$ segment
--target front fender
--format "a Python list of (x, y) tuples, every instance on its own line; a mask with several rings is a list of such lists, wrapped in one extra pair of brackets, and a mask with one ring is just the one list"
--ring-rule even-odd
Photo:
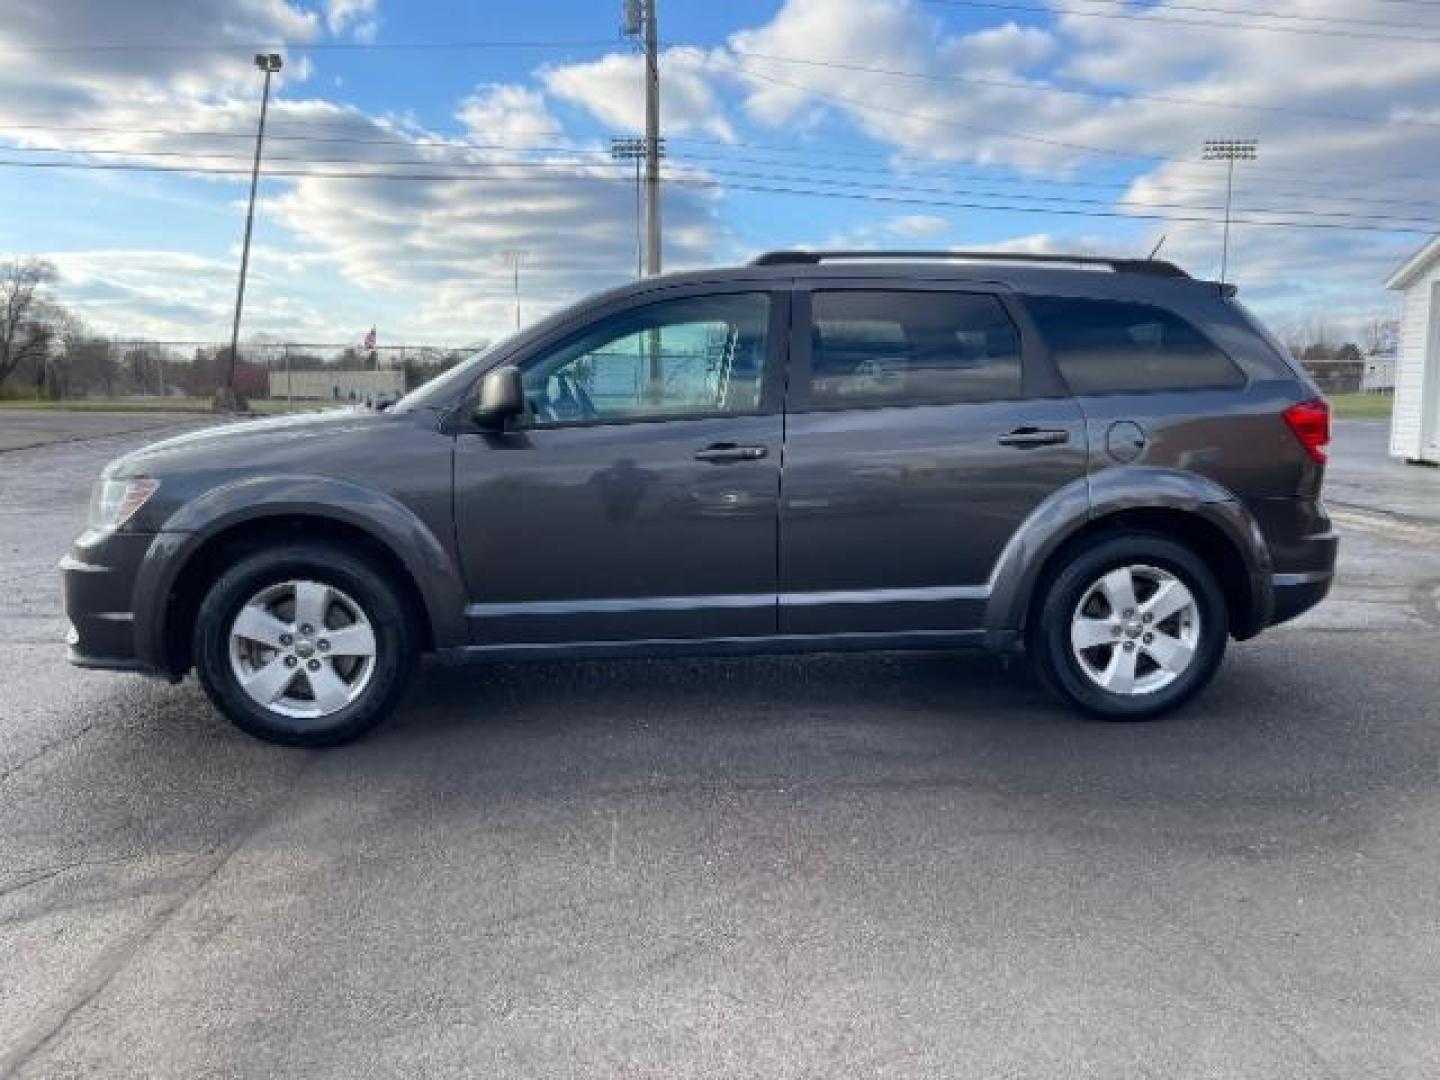
[(140, 566), (135, 585), (135, 638), (138, 656), (159, 671), (165, 668), (165, 625), (169, 597), (186, 564), (210, 540), (239, 525), (280, 517), (311, 517), (342, 523), (360, 530), (384, 546), (403, 564), (417, 587), (437, 647), (462, 643), (465, 633), (463, 613), (465, 601), (463, 582), (452, 553), (412, 509), (384, 492), (350, 481), (316, 475), (270, 478), (246, 478), (219, 486), (182, 505), (165, 523), (154, 538)]
[(1194, 515), (1223, 535), (1243, 563), (1251, 600), (1251, 611), (1238, 613), (1237, 627), (1242, 636), (1267, 625), (1274, 600), (1270, 555), (1257, 521), (1235, 494), (1211, 479), (1185, 470), (1148, 466), (1115, 467), (1080, 478), (1051, 494), (1027, 517), (1000, 555), (990, 577), (985, 629), (987, 645), (1002, 650), (1012, 647), (1022, 630), (1041, 573), (1048, 559), (1071, 537), (1108, 517), (1134, 510), (1170, 510)]

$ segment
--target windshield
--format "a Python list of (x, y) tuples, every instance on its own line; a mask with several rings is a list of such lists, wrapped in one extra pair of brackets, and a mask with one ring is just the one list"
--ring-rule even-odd
[(483, 364), (511, 341), (509, 336), (467, 357), (451, 368), (402, 397), (393, 407), (393, 411), (403, 412), (421, 408), (433, 408), (448, 398), (453, 389), (472, 378)]

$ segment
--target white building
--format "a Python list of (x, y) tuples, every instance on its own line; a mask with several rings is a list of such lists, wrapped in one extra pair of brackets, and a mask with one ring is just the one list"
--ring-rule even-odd
[(1362, 376), (1361, 391), (1368, 394), (1388, 394), (1394, 392), (1396, 375), (1396, 355), (1392, 352), (1382, 352), (1365, 355), (1365, 369)]
[(1387, 288), (1403, 292), (1403, 310), (1400, 329), (1390, 447), (1391, 454), (1406, 460), (1440, 464), (1440, 236), (1436, 236), (1402, 265), (1386, 283)]
[(404, 393), (404, 373), (394, 369), (356, 371), (322, 368), (318, 369), (269, 373), (269, 397), (277, 399), (289, 398), (338, 402), (362, 401), (382, 396), (397, 396)]

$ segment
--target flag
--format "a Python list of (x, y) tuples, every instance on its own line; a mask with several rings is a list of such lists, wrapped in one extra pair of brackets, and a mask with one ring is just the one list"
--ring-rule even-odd
[(377, 334), (376, 330), (373, 326), (365, 336), (363, 346), (368, 351), (375, 351), (377, 343)]

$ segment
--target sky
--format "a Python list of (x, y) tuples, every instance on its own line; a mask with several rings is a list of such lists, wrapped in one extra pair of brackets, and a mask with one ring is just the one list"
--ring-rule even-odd
[[(1236, 164), (1228, 272), (1248, 303), (1280, 331), (1323, 325), (1342, 337), (1398, 307), (1382, 281), (1440, 222), (1440, 0), (894, 0), (659, 0), (665, 269), (737, 263), (765, 249), (822, 246), (1082, 252), (1142, 257), (1155, 247), (1198, 277), (1218, 276), (1227, 167), (1201, 158), (1205, 138), (1258, 138), (1259, 159)], [(262, 79), (251, 58), (262, 48), (285, 58), (271, 98), (243, 333), (293, 341), (353, 342), (374, 325), (381, 344), (475, 344), (513, 325), (512, 279), (503, 252), (522, 250), (521, 317), (527, 322), (636, 274), (636, 193), (632, 171), (609, 160), (610, 139), (643, 133), (643, 59), (621, 32), (621, 0), (0, 0), (0, 258), (42, 255), (59, 268), (57, 296), (97, 331), (126, 339), (224, 340), (229, 334)]]

